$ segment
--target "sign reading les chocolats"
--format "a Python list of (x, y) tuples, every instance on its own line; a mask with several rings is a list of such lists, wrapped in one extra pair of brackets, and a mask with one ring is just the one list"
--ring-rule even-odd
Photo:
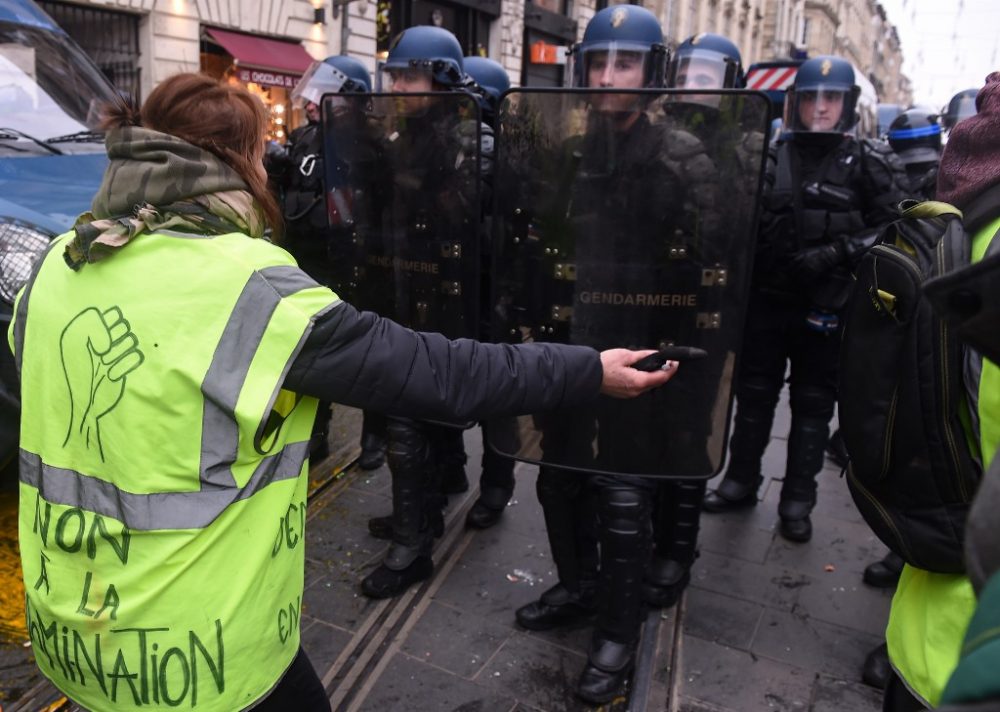
[(294, 88), (300, 77), (296, 75), (287, 74), (268, 70), (240, 67), (237, 72), (237, 76), (240, 81), (246, 83), (254, 83), (262, 85), (275, 86), (282, 87), (290, 89)]

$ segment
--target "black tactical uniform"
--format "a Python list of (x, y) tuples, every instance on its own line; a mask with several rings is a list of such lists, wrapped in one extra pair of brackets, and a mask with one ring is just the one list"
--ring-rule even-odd
[[(734, 100), (712, 95), (679, 95), (663, 104), (669, 159), (688, 190), (683, 213), (693, 216), (700, 246), (697, 260), (702, 266), (731, 265), (735, 251), (731, 249), (735, 234), (730, 222), (739, 214), (752, 215), (763, 148), (764, 134), (747, 131), (718, 110), (721, 103)], [(675, 603), (690, 580), (690, 569), (697, 555), (697, 540), (702, 501), (706, 489), (707, 479), (665, 480), (660, 483), (654, 513), (654, 552), (646, 577), (644, 596), (648, 604), (667, 608)], [(706, 384), (722, 384), (726, 379), (726, 358), (685, 363), (670, 385), (667, 410), (676, 414), (669, 426), (670, 439), (687, 452), (689, 443), (708, 443), (717, 424), (713, 420), (717, 393), (707, 390)], [(684, 41), (675, 51), (667, 77), (670, 88), (707, 90), (743, 87), (743, 74), (739, 50), (730, 40), (717, 34), (699, 34)], [(732, 351), (733, 346), (709, 330), (705, 334), (702, 346), (714, 355)], [(716, 471), (703, 449), (699, 461), (677, 464), (699, 474)], [(728, 270), (728, 290), (742, 294), (747, 283), (735, 284), (735, 270)]]
[[(451, 240), (462, 241), (464, 230), (477, 230), (465, 217), (479, 215), (462, 204), (477, 199), (475, 183), (479, 176), (455, 169), (460, 160), (462, 125), (452, 107), (432, 105), (425, 115), (407, 118), (407, 132), (386, 138), (384, 152), (390, 186), (384, 200), (380, 235), (366, 234), (363, 244), (368, 256), (365, 277), (369, 286), (363, 304), (379, 313), (394, 314), (414, 328), (433, 328), (453, 338), (464, 335), (464, 324), (476, 321), (478, 305), (463, 303), (459, 294), (445, 305), (440, 272), (410, 275), (410, 279), (378, 279), (379, 269), (371, 264), (370, 256), (381, 239), (386, 254), (399, 254), (397, 241), (406, 241), (405, 254), (422, 265), (441, 264), (441, 247)], [(393, 416), (388, 418), (388, 461), (393, 483), (392, 545), (383, 564), (362, 581), (362, 590), (369, 596), (378, 598), (399, 594), (412, 581), (427, 577), (432, 570), (431, 553), (433, 538), (443, 532), (442, 511), (446, 501), (441, 489), (446, 478), (464, 480), (465, 455), (462, 427)], [(378, 519), (369, 524), (374, 534), (389, 534)]]
[[(486, 444), (488, 440), (504, 442), (516, 437), (517, 424), (515, 419), (497, 419), (488, 423), (482, 422), (483, 450), (481, 461), (480, 494), (466, 517), (466, 526), (482, 529), (489, 528), (498, 522), (513, 494), (515, 484), (514, 473), (515, 461), (499, 454)], [(479, 104), (484, 125), (481, 161), (485, 187), (492, 193), (493, 134), (495, 130), (500, 95), (510, 87), (509, 76), (499, 63), (484, 57), (472, 56), (464, 58), (464, 69), (475, 83), (470, 89)], [(489, 210), (490, 201), (488, 196), (483, 196), (483, 237), (481, 251), (481, 334), (489, 334), (493, 317), (491, 298), (492, 247), (492, 217)]]
[[(479, 282), (478, 243), (483, 185), (481, 153), (483, 128), (477, 119), (467, 114), (474, 101), (452, 101), (439, 98), (401, 95), (393, 100), (395, 119), (383, 141), (386, 176), (377, 228), (360, 240), (364, 278), (359, 281), (363, 306), (395, 317), (413, 329), (438, 331), (452, 338), (476, 335), (480, 306), (475, 296), (462, 291)], [(388, 462), (393, 480), (392, 544), (384, 562), (361, 582), (364, 594), (378, 599), (402, 593), (410, 584), (428, 577), (434, 569), (430, 555), (434, 538), (442, 533), (443, 488), (454, 491), (466, 488), (463, 425), (454, 426), (392, 416), (388, 423)], [(394, 42), (385, 66), (391, 82), (405, 84), (408, 76), (417, 70), (435, 90), (465, 87), (461, 48), (454, 36), (442, 28), (418, 26), (405, 30)], [(376, 535), (384, 528), (380, 517), (368, 523)]]
[[(598, 347), (648, 345), (632, 343), (637, 333), (653, 333), (661, 308), (635, 306), (630, 324), (620, 323), (621, 310), (590, 296), (654, 292), (663, 287), (650, 263), (662, 259), (660, 251), (670, 249), (663, 237), (678, 229), (684, 198), (680, 180), (669, 164), (664, 128), (652, 125), (645, 113), (638, 112), (628, 128), (615, 127), (622, 117), (590, 112), (587, 133), (564, 146), (558, 184), (570, 187), (560, 204), (552, 206), (540, 229), (557, 236), (561, 219), (568, 220), (576, 239), (573, 249), (575, 280), (567, 286), (575, 292), (575, 302), (564, 302), (556, 292), (568, 284), (551, 282), (553, 293), (543, 297), (541, 304), (574, 303), (568, 341)], [(652, 543), (652, 509), (656, 486), (652, 480), (626, 475), (584, 475), (557, 467), (542, 466), (538, 476), (537, 491), (545, 516), (549, 542), (560, 583), (517, 613), (519, 624), (530, 629), (547, 629), (596, 611), (597, 621), (586, 667), (577, 692), (590, 701), (602, 701), (619, 688), (630, 672), (641, 623), (642, 582)], [(540, 423), (544, 456), (567, 464), (623, 472), (647, 472), (658, 454), (648, 435), (650, 428), (649, 413), (661, 412), (665, 389), (642, 396), (633, 408), (604, 397), (597, 408), (549, 416)]]
[[(821, 468), (836, 397), (841, 312), (848, 298), (852, 267), (873, 242), (878, 227), (896, 217), (896, 204), (906, 196), (906, 175), (886, 143), (856, 139), (844, 133), (852, 124), (856, 91), (833, 84), (843, 100), (841, 126), (822, 131), (800, 130), (785, 135), (769, 150), (753, 279), (737, 387), (737, 411), (727, 473), (717, 490), (706, 495), (704, 508), (714, 512), (756, 502), (756, 490), (762, 480), (761, 467), (787, 365), (791, 361), (790, 400), (792, 414), (785, 473), (779, 506), (782, 535), (794, 541), (807, 541), (811, 536), (810, 514), (816, 499), (815, 477)], [(822, 93), (809, 82), (841, 80), (838, 72), (848, 75), (846, 87), (853, 85), (853, 68), (842, 59), (821, 57), (805, 62), (796, 76), (796, 86), (803, 101)], [(793, 128), (797, 116), (785, 119), (786, 128)]]
[(323, 161), (323, 139), (320, 123), (316, 120), (290, 131), (286, 148), (288, 165), (286, 170), (283, 197), (283, 209), (288, 248), (302, 268), (321, 284), (329, 284), (329, 276), (326, 266), (326, 237), (327, 219), (323, 185), (324, 166)]

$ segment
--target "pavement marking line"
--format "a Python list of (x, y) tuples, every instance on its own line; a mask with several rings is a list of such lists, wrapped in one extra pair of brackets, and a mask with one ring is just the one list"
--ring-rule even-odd
[[(421, 606), (421, 601), (416, 599), (430, 589), (437, 590), (454, 564), (446, 565), (462, 553), (467, 545), (461, 546), (457, 556), (453, 551), (466, 531), (455, 523), (462, 521), (478, 495), (476, 488), (470, 488), (445, 523), (445, 535), (431, 553), (443, 556), (442, 566), (435, 566), (435, 573), (429, 580), (411, 588), (399, 596), (382, 601), (366, 619), (358, 631), (321, 679), (334, 709), (346, 709), (364, 700), (358, 694), (370, 692), (369, 678), (376, 670), (380, 674), (390, 656), (384, 655), (402, 630), (409, 630), (407, 624), (411, 614)], [(374, 664), (373, 660), (379, 652), (383, 653)], [(468, 532), (470, 541), (473, 532)]]
[(650, 608), (643, 623), (637, 648), (635, 666), (629, 691), (629, 696), (627, 712), (644, 712), (647, 708), (655, 665), (659, 631), (662, 614), (660, 609)]
[(671, 667), (669, 679), (667, 696), (668, 702), (667, 712), (679, 709), (679, 701), (682, 672), (683, 623), (686, 616), (686, 607), (688, 588), (682, 594), (675, 607), (675, 625), (673, 633), (673, 642), (671, 656)]
[[(387, 642), (376, 664), (371, 670), (365, 681), (358, 690), (347, 712), (354, 712), (359, 709), (381, 677), (395, 653), (399, 652), (409, 633), (417, 624), (433, 600), (434, 596), (443, 584), (475, 536), (475, 532), (460, 529), (461, 535), (450, 549), (437, 574), (433, 576), (425, 590), (414, 592), (422, 594), (420, 598), (410, 609), (406, 618)], [(463, 510), (471, 509), (471, 505)]]

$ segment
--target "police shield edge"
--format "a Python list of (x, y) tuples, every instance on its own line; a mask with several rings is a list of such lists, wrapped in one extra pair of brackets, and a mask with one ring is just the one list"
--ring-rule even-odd
[(680, 478), (709, 478), (722, 469), (752, 261), (756, 211), (766, 145), (768, 106), (765, 94), (747, 91), (702, 92), (667, 90), (521, 90), (510, 91), (501, 107), (497, 148), (491, 339), (511, 343), (555, 341), (603, 349), (618, 347), (659, 349), (673, 344), (705, 349), (707, 358), (682, 363), (678, 374), (664, 387), (628, 402), (604, 397), (591, 408), (521, 417), (516, 431), (495, 429), (489, 443), (498, 451), (527, 461), (594, 472)]
[(471, 96), (459, 93), (429, 93), (425, 94), (353, 94), (325, 95), (322, 107), (324, 139), (325, 196), (330, 230), (328, 253), (334, 291), (358, 308), (375, 312), (416, 330), (439, 332), (451, 338), (476, 338), (479, 333), (480, 238), (483, 218), (479, 107)]

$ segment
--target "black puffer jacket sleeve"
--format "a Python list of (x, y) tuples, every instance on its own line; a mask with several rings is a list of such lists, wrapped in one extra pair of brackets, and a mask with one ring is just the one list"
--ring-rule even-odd
[(581, 404), (598, 397), (603, 372), (598, 352), (588, 347), (547, 344), (504, 345), (487, 344), (465, 339), (451, 341), (438, 334), (415, 332), (369, 312), (362, 312), (342, 302), (319, 319), (287, 375), (284, 386), (291, 391), (347, 405), (418, 418), (457, 421), (481, 420), (492, 416), (522, 414)]

